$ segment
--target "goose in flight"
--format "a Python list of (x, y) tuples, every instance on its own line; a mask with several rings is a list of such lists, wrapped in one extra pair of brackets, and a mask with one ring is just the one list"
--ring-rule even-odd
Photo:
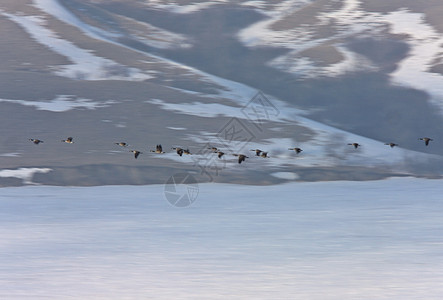
[(159, 145), (156, 145), (156, 150), (150, 150), (150, 152), (152, 152), (160, 154), (166, 153), (164, 152), (163, 152), (161, 144), (157, 144)]
[(174, 147), (170, 149), (176, 150), (176, 153), (180, 156), (182, 156), (184, 152), (184, 150), (182, 148), (178, 147)]
[(426, 146), (428, 146), (430, 141), (433, 141), (433, 139), (428, 137), (422, 137), (424, 138), (419, 138), (419, 140), (423, 140), (424, 141)]
[(36, 139), (30, 138), (32, 139), (28, 139), (35, 144), (43, 143), (43, 141), (38, 139)]
[(388, 145), (392, 148), (396, 146), (398, 146), (398, 144), (394, 143), (390, 142), (392, 143), (385, 143), (385, 145)]
[(262, 151), (260, 155), (260, 157), (265, 158), (270, 158), (268, 156), (268, 152), (264, 152)]
[(348, 145), (350, 145), (354, 147), (356, 149), (362, 145), (358, 143), (348, 143)]
[(217, 153), (218, 149), (219, 148), (213, 147), (209, 147), (206, 149), (210, 149), (213, 153)]
[(137, 150), (130, 150), (130, 152), (134, 153), (134, 158), (137, 159), (139, 155), (139, 154), (143, 153)]
[(67, 139), (61, 141), (63, 142), (71, 144), (74, 143), (73, 140), (73, 138), (72, 137), (68, 137)]
[(256, 156), (260, 156), (260, 155), (263, 151), (259, 149), (253, 149), (249, 150), (252, 151), (256, 152)]
[(293, 148), (288, 148), (288, 150), (294, 150), (297, 154), (303, 151), (301, 148), (295, 147)]
[(116, 142), (118, 143), (114, 143), (117, 145), (122, 147), (126, 147), (129, 145), (125, 142)]
[(233, 155), (238, 157), (238, 163), (240, 164), (244, 161), (245, 161), (246, 158), (250, 158), (248, 156), (241, 154), (233, 154)]
[(218, 155), (218, 157), (220, 160), (225, 153), (221, 151), (218, 151), (217, 153)]

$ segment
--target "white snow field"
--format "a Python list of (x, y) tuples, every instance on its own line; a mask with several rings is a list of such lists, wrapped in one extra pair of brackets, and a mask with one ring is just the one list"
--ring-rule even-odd
[[(65, 187), (32, 186), (0, 188), (0, 299), (440, 299), (443, 292), (443, 180), (396, 178), (379, 181), (353, 182), (297, 182), (274, 186), (251, 186), (208, 183), (200, 185), (197, 200), (188, 208), (175, 208), (166, 201), (163, 185), (139, 186)], [(177, 192), (186, 192), (186, 186), (180, 185)]]

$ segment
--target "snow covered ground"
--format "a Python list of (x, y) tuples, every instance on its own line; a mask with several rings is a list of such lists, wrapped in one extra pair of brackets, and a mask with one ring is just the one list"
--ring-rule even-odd
[[(268, 15), (269, 19), (257, 22), (239, 32), (238, 38), (246, 45), (251, 46), (265, 45), (282, 46), (292, 50), (289, 53), (275, 59), (270, 63), (275, 67), (286, 70), (303, 77), (315, 77), (328, 76), (335, 77), (357, 71), (378, 69), (370, 61), (342, 46), (341, 39), (355, 35), (381, 37), (380, 33), (388, 28), (389, 33), (407, 36), (406, 42), (411, 49), (406, 58), (401, 61), (398, 68), (390, 74), (392, 84), (411, 87), (428, 92), (435, 104), (441, 107), (443, 91), (442, 87), (443, 75), (432, 71), (432, 66), (441, 63), (441, 55), (442, 35), (431, 24), (427, 23), (425, 14), (417, 13), (405, 8), (387, 13), (378, 13), (366, 11), (362, 8), (363, 0), (343, 0), (336, 9), (324, 4), (325, 11), (314, 18), (313, 24), (305, 24), (297, 28), (291, 28), (284, 30), (273, 30), (272, 26), (313, 3), (308, 0), (294, 0), (285, 2), (287, 6), (282, 5), (265, 10), (260, 6), (265, 4), (259, 1), (244, 4), (255, 6)], [(314, 48), (320, 45), (332, 45), (344, 58), (338, 62), (325, 66), (316, 64), (307, 57), (300, 55), (303, 51)], [(338, 32), (326, 37), (318, 34), (317, 29), (326, 24)]]
[[(266, 150), (273, 159), (266, 160), (262, 165), (269, 167), (295, 166), (300, 167), (325, 167), (338, 166), (386, 167), (397, 172), (411, 174), (410, 160), (429, 169), (429, 165), (439, 165), (441, 158), (424, 151), (438, 147), (416, 148), (419, 136), (432, 136), (437, 144), (440, 138), (428, 128), (436, 127), (414, 122), (413, 129), (424, 128), (411, 139), (415, 144), (395, 132), (386, 131), (386, 140), (378, 135), (369, 136), (367, 130), (363, 135), (355, 128), (365, 128), (352, 123), (340, 124), (338, 115), (326, 120), (331, 126), (309, 119), (314, 110), (302, 109), (268, 94), (263, 96), (268, 99), (274, 109), (268, 110), (266, 106), (251, 105), (251, 100), (258, 91), (256, 87), (213, 75), (193, 67), (124, 44), (119, 38), (123, 34), (113, 27), (93, 25), (78, 17), (81, 13), (54, 0), (33, 0), (30, 11), (18, 13), (11, 9), (0, 9), (0, 14), (21, 27), (30, 39), (67, 60), (60, 66), (59, 62), (45, 70), (76, 81), (98, 81), (103, 90), (108, 80), (136, 84), (153, 84), (163, 76), (173, 83), (177, 78), (163, 74), (166, 69), (195, 80), (195, 84), (181, 88), (172, 87), (158, 95), (146, 94), (146, 112), (158, 109), (162, 115), (168, 115), (168, 120), (191, 117), (189, 124), (169, 124), (167, 132), (162, 133), (162, 138), (167, 137), (184, 147), (198, 149), (209, 142), (217, 146), (221, 144), (231, 152), (236, 153), (243, 150), (232, 146), (232, 140), (222, 139), (217, 135), (224, 126), (208, 128), (207, 124), (219, 117), (250, 120), (248, 110), (258, 116), (256, 108), (265, 113), (267, 128), (273, 131), (273, 135), (250, 134), (254, 140), (247, 147)], [(320, 18), (313, 25), (336, 23), (340, 30), (328, 39), (313, 36), (303, 28), (300, 32), (292, 29), (296, 24), (288, 24), (288, 30), (277, 30), (270, 25), (289, 19), (291, 14), (295, 13), (312, 2), (307, 0), (292, 0), (273, 5), (268, 18), (257, 22), (240, 31), (238, 37), (246, 46), (260, 46), (271, 45), (285, 47), (297, 56), (304, 51), (326, 43), (340, 52), (344, 59), (331, 65), (324, 65), (307, 73), (313, 74), (325, 72), (334, 77), (364, 66), (362, 60), (336, 40), (368, 31), (379, 33), (384, 30), (400, 35), (410, 31), (412, 41), (419, 41), (419, 37), (424, 36), (426, 41), (433, 41), (430, 52), (418, 51), (426, 56), (409, 55), (407, 61), (414, 63), (400, 64), (392, 79), (398, 84), (411, 85), (408, 80), (394, 80), (400, 78), (428, 78), (418, 84), (423, 85), (428, 81), (436, 89), (440, 75), (424, 76), (413, 76), (409, 74), (422, 74), (413, 68), (419, 65), (413, 58), (421, 57), (420, 61), (436, 61), (440, 38), (432, 26), (426, 24), (418, 14), (403, 10), (385, 15), (364, 12), (360, 2), (356, 0), (341, 1), (346, 5), (332, 6), (319, 14)], [(0, 97), (0, 105), (6, 106), (12, 103), (34, 108), (39, 111), (62, 112), (101, 108), (111, 108), (127, 100), (133, 101), (128, 107), (135, 104), (139, 95), (123, 88), (120, 95), (112, 94), (112, 98), (97, 99), (97, 95), (82, 94), (75, 86), (73, 93), (59, 94), (42, 97)], [(93, 43), (81, 43), (70, 35), (63, 26), (54, 26), (54, 20), (58, 20), (73, 27), (88, 38), (136, 53), (136, 58), (144, 62), (123, 59), (116, 54), (111, 55)], [(156, 1), (151, 3), (154, 7), (183, 13), (197, 11), (227, 1), (210, 1), (181, 7), (174, 2)], [(120, 121), (121, 115), (112, 116), (106, 111), (106, 117), (99, 117), (102, 122), (113, 123), (114, 128), (107, 130), (128, 129), (124, 136), (135, 134), (134, 125)], [(54, 114), (38, 114), (32, 116), (44, 125), (43, 133), (57, 126), (45, 122), (52, 122)], [(22, 156), (21, 144), (0, 151), (0, 157)], [(300, 147), (305, 149), (301, 159), (293, 160), (293, 154), (286, 150), (291, 147)], [(195, 159), (186, 160), (176, 155), (164, 155), (164, 159), (179, 161), (194, 165)], [(266, 1), (249, 1), (244, 3), (247, 7), (266, 8)], [(409, 30), (404, 21), (412, 15), (418, 31)], [(190, 128), (177, 138), (172, 136), (170, 128)], [(356, 142), (364, 146), (348, 155), (352, 149), (346, 144)], [(381, 108), (379, 116), (397, 116), (397, 109), (392, 113)], [(401, 148), (389, 149), (386, 145), (387, 141), (399, 143)], [(7, 175), (23, 166), (14, 164), (5, 171)], [(172, 44), (178, 40), (186, 42), (186, 36), (167, 39)], [(54, 167), (41, 159), (35, 166)], [(295, 132), (293, 136), (280, 135), (282, 130)], [(294, 61), (291, 57), (291, 63), (284, 62), (285, 68), (292, 69)], [(194, 91), (195, 86), (207, 86), (206, 90)], [(398, 127), (403, 131), (412, 133), (411, 128)], [(143, 39), (130, 35), (132, 40), (142, 42)], [(152, 66), (151, 63), (162, 64), (162, 68)], [(431, 91), (431, 87), (423, 86), (419, 88)], [(98, 141), (97, 136), (88, 138), (92, 141)], [(96, 116), (91, 114), (91, 121), (95, 122)], [(192, 128), (204, 128), (193, 133)], [(425, 74), (428, 68), (419, 67)], [(287, 56), (275, 58), (285, 61)]]
[[(398, 178), (380, 181), (296, 183), (274, 186), (256, 186), (213, 184), (200, 184), (197, 200), (188, 208), (175, 208), (166, 201), (164, 185), (140, 186), (68, 187), (33, 186), (0, 189), (0, 299), (7, 299), (438, 299), (443, 293), (443, 222), (442, 181), (410, 178)], [(177, 192), (186, 192), (186, 186), (180, 185)]]
[(54, 112), (63, 112), (78, 108), (85, 109), (94, 109), (108, 106), (111, 104), (115, 103), (115, 101), (109, 100), (104, 103), (100, 102), (95, 102), (90, 99), (79, 98), (73, 95), (58, 95), (57, 97), (51, 100), (43, 101), (12, 100), (10, 99), (0, 99), (0, 102), (3, 102), (19, 104), (26, 106), (31, 106), (36, 108), (36, 110), (42, 110)]

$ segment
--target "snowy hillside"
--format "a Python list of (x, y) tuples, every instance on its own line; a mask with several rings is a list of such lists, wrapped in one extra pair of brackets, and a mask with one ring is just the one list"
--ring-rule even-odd
[[(430, 1), (410, 5), (361, 0), (323, 1), (295, 0), (287, 1), (107, 1), (49, 0), (17, 1), (7, 0), (0, 3), (1, 48), (0, 55), (0, 187), (36, 183), (55, 185), (94, 185), (162, 183), (177, 172), (191, 172), (202, 182), (213, 181), (252, 184), (273, 184), (295, 179), (309, 181), (346, 179), (363, 180), (395, 176), (440, 177), (442, 173), (442, 101), (441, 46), (443, 27), (435, 12), (443, 10), (443, 5)], [(189, 148), (193, 156), (181, 157), (175, 154), (173, 147)], [(226, 154), (220, 161), (207, 150), (215, 146)], [(267, 160), (256, 157), (250, 149), (259, 149), (269, 153)], [(243, 154), (251, 156), (240, 166), (232, 154)], [(166, 154), (157, 156), (150, 151), (161, 143)], [(420, 140), (423, 136), (433, 138), (428, 147)], [(295, 147), (304, 149), (300, 156), (288, 150)], [(60, 143), (68, 137), (74, 137), (74, 144)], [(131, 150), (143, 152), (136, 161)], [(291, 173), (297, 176), (271, 176), (279, 173)], [(29, 139), (44, 140), (39, 145), (33, 144)], [(129, 143), (126, 149), (115, 144), (121, 142)], [(360, 143), (361, 147), (354, 149), (349, 143)], [(385, 143), (396, 143), (398, 147), (391, 148)]]

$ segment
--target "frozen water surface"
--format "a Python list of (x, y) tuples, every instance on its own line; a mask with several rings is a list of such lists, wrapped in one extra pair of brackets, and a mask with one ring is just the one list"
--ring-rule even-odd
[(197, 200), (188, 208), (175, 208), (165, 200), (164, 185), (140, 186), (68, 187), (32, 186), (0, 189), (0, 261), (0, 299), (273, 299), (437, 299), (443, 292), (443, 255), (442, 180), (398, 178), (380, 181), (295, 183), (273, 186), (255, 186), (216, 184), (200, 184)]

